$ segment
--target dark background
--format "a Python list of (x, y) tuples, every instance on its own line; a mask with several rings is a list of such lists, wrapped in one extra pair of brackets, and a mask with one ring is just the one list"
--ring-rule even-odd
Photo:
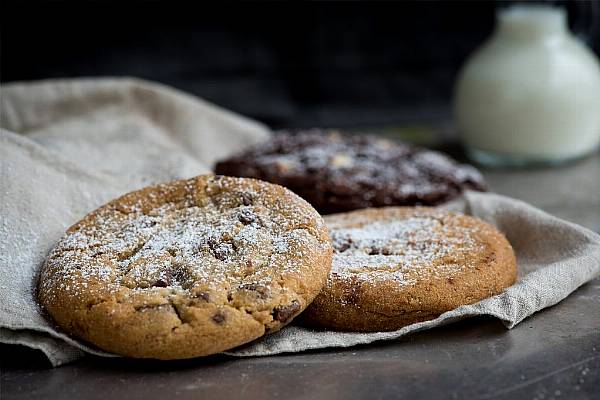
[[(466, 58), (493, 30), (495, 9), (508, 3), (486, 1), (468, 2), (336, 2), (324, 3), (244, 2), (192, 3), (184, 2), (94, 1), (25, 1), (2, 3), (1, 81), (84, 76), (134, 76), (169, 84), (278, 128), (283, 127), (333, 126), (340, 127), (383, 126), (411, 121), (449, 118), (453, 83), (459, 68)], [(598, 2), (548, 2), (566, 5), (570, 12), (571, 26), (584, 33), (597, 52), (600, 45), (597, 15), (595, 20), (592, 11)]]

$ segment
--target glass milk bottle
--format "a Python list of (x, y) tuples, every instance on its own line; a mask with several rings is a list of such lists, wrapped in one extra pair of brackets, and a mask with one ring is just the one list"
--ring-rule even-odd
[(490, 40), (469, 59), (459, 75), (455, 93), (455, 112), (459, 130), (469, 156), (478, 162), (489, 165), (513, 165), (552, 164), (581, 157), (594, 151), (600, 142), (600, 67), (596, 56), (569, 32), (564, 9), (540, 5), (519, 5), (498, 11), (496, 30)]

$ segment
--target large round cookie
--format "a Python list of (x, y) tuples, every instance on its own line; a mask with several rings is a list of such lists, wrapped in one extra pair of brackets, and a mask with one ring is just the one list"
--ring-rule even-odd
[(367, 209), (325, 217), (334, 247), (333, 267), (326, 286), (301, 317), (309, 324), (334, 329), (354, 331), (389, 331), (417, 322), (432, 319), (461, 305), (470, 304), (499, 293), (515, 282), (517, 274), (515, 256), (509, 243), (501, 233), (490, 225), (476, 218), (433, 208), (390, 207), (378, 209)]
[(335, 132), (313, 130), (294, 134), (284, 133), (276, 135), (268, 142), (257, 145), (239, 154), (217, 163), (215, 169), (220, 174), (255, 178), (283, 185), (307, 200), (320, 212), (326, 214), (370, 207), (428, 205), (436, 205), (454, 198), (465, 189), (485, 190), (485, 182), (480, 173), (469, 165), (459, 164), (441, 153), (369, 135), (341, 135)]
[(59, 325), (68, 333), (88, 341), (105, 350), (132, 357), (167, 359), (189, 358), (214, 353), (237, 346), (279, 329), (288, 323), (310, 303), (324, 285), (331, 266), (332, 249), (323, 220), (309, 204), (285, 188), (257, 180), (207, 175), (147, 188), (127, 194), (101, 207), (70, 228), (49, 256), (41, 272), (38, 288), (39, 301)]

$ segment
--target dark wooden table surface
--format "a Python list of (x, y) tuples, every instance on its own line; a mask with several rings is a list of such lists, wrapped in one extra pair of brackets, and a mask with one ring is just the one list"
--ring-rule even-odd
[[(258, 358), (240, 359), (218, 356), (178, 362), (157, 362), (89, 357), (53, 370), (38, 352), (15, 346), (1, 346), (2, 370), (1, 399), (164, 399), (187, 398), (191, 399), (270, 398), (279, 399), (312, 398), (384, 399), (402, 397), (414, 399), (440, 398), (459, 399), (600, 399), (600, 278), (581, 287), (560, 304), (531, 316), (510, 331), (494, 319), (478, 318), (416, 334), (401, 340), (345, 349)], [(600, 154), (570, 165), (551, 169), (508, 171), (485, 171), (486, 176), (494, 191), (524, 200), (558, 216), (600, 232)]]

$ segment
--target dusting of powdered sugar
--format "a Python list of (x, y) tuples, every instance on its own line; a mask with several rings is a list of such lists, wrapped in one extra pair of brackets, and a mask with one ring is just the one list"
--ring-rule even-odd
[(197, 204), (191, 195), (179, 203), (168, 203), (144, 212), (141, 204), (129, 206), (125, 212), (107, 206), (97, 212), (91, 224), (86, 224), (65, 236), (51, 254), (42, 273), (41, 287), (49, 294), (58, 288), (75, 294), (87, 290), (90, 285), (99, 283), (110, 290), (157, 291), (164, 289), (184, 291), (197, 287), (227, 288), (242, 284), (268, 284), (285, 274), (297, 272), (301, 265), (311, 264), (309, 258), (329, 245), (305, 228), (308, 219), (318, 228), (324, 228), (320, 217), (308, 207), (304, 214), (287, 202), (281, 202), (279, 208), (261, 203), (261, 194), (247, 189), (241, 192), (216, 179), (212, 183), (215, 194), (204, 204)]
[[(438, 215), (417, 215), (403, 219), (381, 220), (371, 222), (365, 220), (357, 226), (346, 228), (343, 223), (331, 223), (329, 227), (334, 249), (331, 277), (344, 280), (355, 279), (365, 281), (392, 280), (400, 285), (412, 285), (422, 278), (435, 277), (450, 277), (462, 268), (474, 266), (469, 256), (481, 249), (482, 244), (472, 236), (477, 229), (455, 224), (449, 224), (444, 219), (444, 214)], [(356, 225), (357, 220), (351, 221)]]

